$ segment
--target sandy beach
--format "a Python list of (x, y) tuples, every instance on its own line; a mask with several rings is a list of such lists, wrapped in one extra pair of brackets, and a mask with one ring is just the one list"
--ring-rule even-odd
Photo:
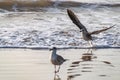
[(0, 80), (80, 80), (78, 79), (85, 80), (107, 80), (120, 80), (120, 75), (119, 77), (120, 71), (120, 49), (99, 49), (95, 50), (79, 49), (62, 49), (58, 50), (57, 54), (58, 54), (65, 58), (66, 59), (70, 59), (61, 65), (61, 67), (60, 72), (56, 74), (54, 72), (54, 67), (51, 63), (50, 61), (50, 57), (51, 51), (47, 50), (40, 50), (22, 49), (0, 49)]

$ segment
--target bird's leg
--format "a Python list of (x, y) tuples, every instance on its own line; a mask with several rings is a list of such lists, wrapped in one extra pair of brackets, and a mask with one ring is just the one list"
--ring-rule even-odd
[(92, 52), (92, 48), (91, 50), (91, 54), (94, 54)]
[(57, 71), (58, 73), (60, 69), (60, 64)]
[(88, 41), (89, 44), (92, 48), (93, 46), (93, 45), (92, 41)]
[(55, 74), (57, 72), (56, 69), (56, 65), (54, 65), (55, 70)]
[(87, 53), (89, 53), (90, 49), (89, 50), (88, 48)]

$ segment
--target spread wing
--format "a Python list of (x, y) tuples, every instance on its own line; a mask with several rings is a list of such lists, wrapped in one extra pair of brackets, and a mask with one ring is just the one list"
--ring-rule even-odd
[(68, 16), (69, 16), (73, 23), (77, 25), (79, 29), (85, 29), (86, 30), (85, 26), (81, 24), (81, 23), (77, 17), (74, 13), (72, 13), (74, 12), (69, 9), (67, 9)]
[(94, 34), (98, 34), (109, 29), (110, 29), (116, 25), (113, 25), (113, 26), (106, 28), (100, 30), (94, 31), (88, 34), (90, 34), (90, 35)]

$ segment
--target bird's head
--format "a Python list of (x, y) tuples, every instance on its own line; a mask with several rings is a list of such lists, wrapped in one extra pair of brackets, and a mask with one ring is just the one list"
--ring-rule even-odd
[(86, 33), (86, 30), (84, 29), (80, 29), (80, 32), (84, 32), (85, 31)]
[(80, 29), (80, 32), (83, 32), (84, 30), (85, 29)]
[(48, 50), (52, 51), (50, 50), (56, 50), (58, 48), (54, 47)]

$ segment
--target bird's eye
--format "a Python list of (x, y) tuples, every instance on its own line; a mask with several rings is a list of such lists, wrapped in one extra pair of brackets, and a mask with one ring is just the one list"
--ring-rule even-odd
[(82, 32), (84, 30), (82, 29), (79, 31)]

